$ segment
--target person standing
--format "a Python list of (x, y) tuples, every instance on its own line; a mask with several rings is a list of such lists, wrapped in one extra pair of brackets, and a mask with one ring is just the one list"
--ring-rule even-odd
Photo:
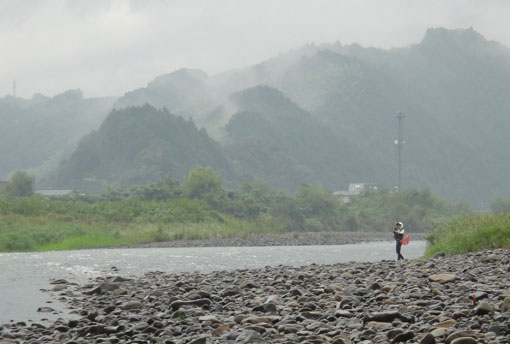
[(401, 248), (402, 244), (401, 241), (404, 237), (404, 232), (403, 223), (401, 222), (397, 222), (396, 226), (393, 231), (395, 242), (396, 240), (396, 246), (397, 260), (403, 260), (404, 258), (401, 253)]

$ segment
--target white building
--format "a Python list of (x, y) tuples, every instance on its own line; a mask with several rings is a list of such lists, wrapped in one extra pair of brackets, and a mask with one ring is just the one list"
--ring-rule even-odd
[(356, 197), (358, 197), (362, 191), (367, 190), (377, 189), (377, 188), (374, 184), (366, 183), (350, 183), (347, 191), (336, 191), (332, 193), (336, 197), (344, 202), (348, 202), (351, 198)]

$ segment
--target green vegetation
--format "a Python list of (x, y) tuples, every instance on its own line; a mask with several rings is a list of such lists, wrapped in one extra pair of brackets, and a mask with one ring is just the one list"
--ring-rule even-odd
[(491, 209), (494, 214), (509, 214), (510, 212), (510, 197), (499, 197), (494, 200), (491, 204)]
[(21, 171), (16, 171), (11, 177), (9, 182), (4, 188), (0, 190), (0, 192), (8, 196), (12, 197), (25, 196), (29, 196), (33, 194), (33, 186), (35, 177), (30, 175), (25, 172)]
[(115, 246), (183, 239), (202, 239), (218, 237), (244, 236), (255, 233), (271, 232), (275, 233), (281, 231), (282, 227), (275, 222), (262, 217), (248, 222), (210, 210), (201, 201), (179, 198), (162, 202), (129, 199), (118, 201), (111, 201), (71, 198), (64, 200), (51, 200), (33, 196), (13, 199), (0, 198), (0, 251), (24, 251), (72, 249)]
[(336, 199), (329, 190), (312, 185), (304, 184), (295, 195), (272, 189), (268, 184), (261, 181), (244, 182), (237, 190), (224, 191), (221, 175), (211, 168), (197, 167), (188, 174), (182, 185), (176, 180), (168, 177), (155, 184), (134, 186), (127, 189), (109, 189), (100, 196), (80, 195), (49, 199), (38, 196), (20, 197), (0, 197), (0, 251), (52, 250), (115, 246), (183, 239), (203, 239), (221, 237), (245, 236), (258, 233), (279, 233), (285, 231), (388, 231), (389, 239), (393, 223), (398, 220), (405, 221), (408, 231), (427, 231), (452, 216), (468, 212), (464, 205), (450, 206), (431, 194), (429, 190), (412, 190), (396, 194), (383, 190), (366, 192), (352, 202), (344, 203)]
[(510, 215), (506, 214), (504, 215), (475, 215), (454, 219), (430, 233), (427, 239), (430, 244), (425, 256), (431, 256), (438, 252), (444, 252), (450, 254), (455, 254), (493, 248), (510, 248)]

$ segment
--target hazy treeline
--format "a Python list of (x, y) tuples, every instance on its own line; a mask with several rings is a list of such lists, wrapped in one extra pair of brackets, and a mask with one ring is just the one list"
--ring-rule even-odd
[(18, 190), (21, 195), (28, 196), (26, 184), (33, 183), (33, 179), (25, 174), (18, 173), (13, 176), (11, 185), (17, 187), (12, 189), (6, 188), (0, 206), (2, 214), (15, 214), (31, 216), (49, 214), (67, 215), (80, 219), (97, 218), (107, 222), (196, 222), (218, 220), (219, 216), (213, 214), (224, 214), (241, 220), (254, 220), (262, 217), (274, 221), (288, 231), (379, 231), (390, 230), (393, 223), (397, 220), (404, 221), (408, 230), (421, 232), (432, 228), (443, 220), (451, 216), (469, 213), (468, 205), (462, 204), (452, 206), (431, 193), (428, 189), (420, 190), (415, 189), (399, 193), (392, 193), (387, 190), (369, 190), (346, 204), (333, 196), (331, 191), (311, 184), (303, 184), (295, 194), (273, 188), (264, 181), (245, 181), (237, 189), (225, 190), (221, 174), (209, 167), (196, 167), (184, 179), (182, 183), (176, 179), (168, 177), (155, 184), (138, 185), (128, 188), (109, 189), (101, 195), (76, 195), (49, 199), (38, 196), (26, 197), (8, 197), (9, 190)]

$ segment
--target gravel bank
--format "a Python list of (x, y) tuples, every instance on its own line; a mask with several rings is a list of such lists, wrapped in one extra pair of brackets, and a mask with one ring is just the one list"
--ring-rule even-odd
[[(436, 343), (459, 344), (482, 343), (491, 344), (510, 343), (510, 250), (497, 249), (462, 255), (440, 256), (425, 260), (395, 261), (384, 261), (373, 263), (346, 263), (330, 265), (310, 265), (297, 268), (281, 266), (250, 270), (169, 274), (154, 271), (136, 279), (126, 279), (113, 270), (113, 275), (98, 278), (83, 286), (70, 284), (63, 280), (54, 281), (53, 294), (72, 308), (79, 318), (75, 320), (60, 319), (49, 325), (17, 323), (0, 326), (0, 343), (113, 343), (164, 343), (171, 344), (260, 343), (346, 344), (353, 343), (412, 343), (429, 344)], [(51, 312), (49, 307), (40, 310)]]
[[(352, 232), (291, 232), (293, 233), (275, 234), (265, 234), (253, 235), (245, 237), (219, 238), (213, 238), (201, 240), (177, 240), (165, 242), (160, 242), (130, 246), (130, 247), (143, 248), (149, 247), (154, 248), (185, 247), (231, 247), (254, 246), (292, 246), (315, 245), (332, 245), (355, 244), (364, 242), (385, 241), (393, 241), (392, 232), (386, 233), (376, 232), (372, 233)], [(426, 234), (422, 233), (410, 233), (412, 240), (425, 240)]]

